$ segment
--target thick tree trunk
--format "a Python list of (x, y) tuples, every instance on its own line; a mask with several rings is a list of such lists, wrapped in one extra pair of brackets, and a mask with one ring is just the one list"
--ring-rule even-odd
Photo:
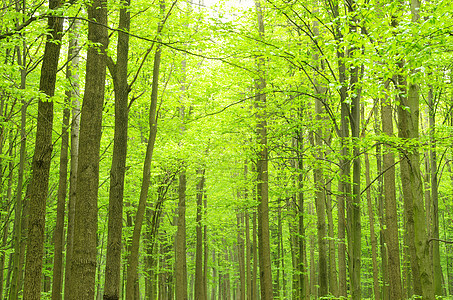
[(115, 65), (112, 61), (108, 64), (113, 79), (115, 100), (115, 123), (114, 140), (110, 178), (108, 222), (108, 230), (105, 275), (104, 294), (103, 298), (114, 300), (119, 299), (120, 293), (121, 256), (122, 244), (123, 206), (124, 181), (126, 168), (128, 125), (128, 97), (130, 89), (127, 79), (128, 69), (129, 34), (124, 32), (129, 32), (130, 22), (130, 11), (129, 13), (130, 0), (126, 0), (120, 10), (118, 39), (117, 48), (117, 60)]
[[(24, 289), (24, 299), (40, 299), (41, 295), (41, 283), (44, 243), (46, 202), (48, 189), (51, 156), (53, 148), (52, 140), (53, 120), (53, 102), (48, 99), (54, 95), (55, 89), (57, 70), (61, 44), (63, 18), (53, 16), (48, 18), (48, 23), (47, 28), (51, 30), (50, 34), (47, 38), (41, 70), (40, 85), (39, 89), (46, 95), (46, 99), (40, 99), (38, 105), (37, 129), (35, 147), (32, 166), (32, 177), (30, 190), (29, 215), (29, 230), (28, 234)], [(49, 9), (54, 10), (58, 9), (61, 4), (59, 0), (49, 0)]]
[(66, 284), (69, 299), (93, 299), (95, 295), (95, 278), (96, 270), (98, 214), (97, 208), (99, 177), (99, 155), (100, 145), (106, 71), (105, 50), (108, 44), (108, 30), (103, 24), (107, 24), (107, 9), (105, 0), (94, 0), (88, 8), (88, 18), (98, 23), (88, 23), (88, 38), (91, 43), (98, 46), (89, 48), (87, 53), (86, 76), (85, 90), (82, 108), (80, 130), (80, 142), (77, 175), (77, 179), (74, 227), (73, 248), (70, 269), (70, 280)]

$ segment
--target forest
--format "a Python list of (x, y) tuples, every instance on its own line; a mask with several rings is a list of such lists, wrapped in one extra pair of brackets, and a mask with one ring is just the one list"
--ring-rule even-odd
[(308, 0), (150, 0), (1, 0), (0, 19), (0, 299), (136, 300), (354, 299), (396, 300), (403, 299), (452, 299), (453, 286), (453, 0)]

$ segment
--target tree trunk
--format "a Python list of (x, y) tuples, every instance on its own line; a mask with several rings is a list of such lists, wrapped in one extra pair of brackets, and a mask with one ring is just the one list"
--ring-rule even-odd
[[(21, 140), (20, 144), (18, 177), (17, 178), (16, 201), (14, 213), (13, 240), (14, 253), (12, 257), (12, 277), (9, 292), (9, 299), (13, 300), (18, 298), (21, 283), (19, 279), (22, 275), (22, 268), (20, 268), (20, 252), (23, 237), (22, 228), (23, 218), (25, 218), (23, 195), (23, 182), (26, 154), (26, 120), (28, 103), (22, 100), (21, 115), (21, 125), (20, 134)], [(16, 47), (17, 52), (18, 66), (25, 66), (26, 58), (25, 51), (25, 42), (23, 45), (23, 54), (20, 53), (19, 47)], [(26, 81), (26, 68), (24, 67), (21, 70), (21, 89), (25, 89)]]
[[(264, 57), (257, 57), (257, 65), (259, 77), (256, 81), (256, 92), (255, 99), (257, 111), (257, 123), (256, 127), (259, 149), (257, 161), (257, 172), (258, 176), (257, 181), (258, 219), (258, 231), (260, 275), (261, 293), (261, 300), (273, 299), (273, 294), (270, 252), (269, 219), (268, 196), (268, 166), (267, 131), (266, 98), (266, 94), (265, 90), (266, 86), (265, 71), (264, 72), (265, 64)], [(261, 40), (264, 38), (264, 22), (262, 9), (260, 0), (255, 0), (256, 11), (258, 20), (258, 29)]]
[[(430, 150), (431, 180), (431, 190), (432, 212), (430, 218), (432, 215), (432, 236), (427, 236), (435, 239), (439, 239), (439, 216), (438, 191), (437, 162), (436, 139), (435, 135), (436, 131), (435, 117), (436, 111), (436, 104), (433, 95), (433, 88), (430, 84), (428, 93), (429, 121)], [(439, 241), (432, 241), (433, 268), (434, 276), (433, 275), (434, 283), (435, 296), (442, 296), (442, 272), (440, 260), (440, 256)]]
[(85, 90), (82, 108), (80, 130), (80, 141), (76, 190), (77, 199), (75, 207), (73, 246), (70, 269), (70, 280), (65, 284), (68, 289), (69, 299), (93, 299), (95, 295), (95, 279), (96, 269), (98, 214), (97, 208), (99, 177), (99, 155), (100, 145), (106, 71), (106, 60), (104, 52), (108, 44), (108, 29), (103, 25), (107, 24), (107, 9), (105, 0), (94, 0), (88, 8), (88, 18), (98, 23), (88, 23), (88, 40), (96, 46), (88, 48), (87, 57)]
[[(384, 145), (383, 166), (385, 212), (386, 238), (388, 264), (389, 288), (389, 298), (397, 300), (402, 298), (401, 273), (399, 251), (398, 224), (395, 179), (395, 161), (391, 145)], [(381, 108), (382, 132), (389, 137), (393, 137), (393, 119), (392, 108), (390, 98), (387, 97), (382, 99)], [(388, 88), (388, 83), (386, 83), (386, 87)]]
[(244, 246), (244, 240), (243, 236), (244, 230), (244, 212), (239, 212), (241, 213), (237, 213), (237, 246), (238, 254), (239, 276), (239, 295), (238, 299), (242, 300), (246, 300), (246, 282), (245, 269)]
[[(73, 248), (74, 230), (75, 207), (76, 197), (77, 168), (78, 162), (79, 135), (80, 121), (80, 104), (79, 97), (80, 95), (78, 69), (79, 71), (79, 52), (80, 48), (79, 43), (78, 29), (80, 25), (80, 20), (74, 20), (69, 30), (70, 34), (68, 57), (71, 61), (69, 70), (67, 70), (67, 77), (70, 79), (71, 89), (68, 89), (66, 96), (67, 97), (72, 99), (72, 113), (71, 132), (70, 167), (69, 192), (67, 209), (68, 211), (68, 219), (66, 245), (65, 282), (66, 283), (70, 282), (70, 267), (72, 259)], [(69, 296), (69, 288), (65, 285), (64, 299), (67, 300)]]
[[(318, 265), (319, 269), (318, 276), (318, 283), (319, 287), (318, 294), (319, 297), (324, 297), (328, 295), (328, 259), (327, 242), (326, 238), (327, 234), (326, 217), (326, 204), (325, 183), (322, 164), (316, 164), (313, 169), (313, 175), (315, 190), (315, 202), (317, 219), (318, 257)], [(310, 139), (313, 149), (315, 149), (313, 155), (317, 161), (323, 161), (325, 155), (323, 147), (323, 143), (326, 139), (325, 133), (323, 129), (323, 106), (325, 89), (321, 83), (320, 84), (316, 71), (313, 78), (314, 85), (314, 94), (318, 97), (315, 101), (315, 114), (316, 130), (310, 132)], [(316, 51), (313, 54), (314, 63), (318, 73), (322, 68), (322, 64)], [(319, 30), (318, 21), (313, 21), (313, 34), (315, 37), (319, 37)]]
[(113, 79), (115, 100), (115, 121), (114, 140), (110, 178), (108, 221), (108, 230), (105, 275), (104, 294), (103, 298), (114, 300), (119, 299), (120, 293), (121, 258), (122, 242), (123, 208), (124, 181), (126, 170), (127, 144), (128, 128), (128, 97), (130, 89), (127, 78), (128, 74), (128, 66), (129, 36), (128, 32), (130, 27), (130, 0), (125, 0), (122, 4), (120, 11), (117, 50), (117, 60), (115, 65), (112, 60), (108, 63), (109, 69)]
[[(54, 96), (58, 64), (61, 45), (63, 18), (53, 16), (48, 18), (48, 23), (47, 28), (51, 30), (46, 42), (41, 70), (40, 85), (39, 90), (46, 95), (46, 99), (40, 99), (38, 103), (38, 110), (36, 140), (32, 166), (32, 177), (30, 190), (29, 215), (29, 226), (25, 272), (24, 293), (24, 299), (40, 299), (41, 295), (41, 282), (44, 244), (46, 201), (47, 197), (51, 157), (53, 146), (52, 141), (53, 119), (53, 102), (50, 98)], [(61, 1), (55, 0), (49, 0), (49, 9), (54, 10), (58, 9), (61, 5)]]
[(204, 282), (206, 279), (203, 275), (203, 234), (202, 230), (203, 228), (202, 224), (203, 206), (204, 182), (205, 181), (204, 174), (204, 169), (200, 169), (196, 172), (199, 177), (199, 181), (196, 188), (197, 193), (196, 197), (197, 201), (196, 218), (196, 253), (195, 276), (195, 299), (204, 300), (206, 299), (206, 295), (204, 293)]
[[(151, 163), (157, 132), (157, 113), (158, 85), (161, 56), (161, 45), (158, 43), (154, 58), (153, 74), (151, 100), (149, 114), (149, 134), (146, 152), (143, 169), (142, 181), (139, 202), (136, 215), (131, 245), (130, 248), (130, 254), (128, 258), (126, 293), (126, 300), (133, 300), (138, 299), (139, 296), (135, 294), (138, 283), (138, 274), (139, 252), (140, 238), (143, 221), (150, 182)], [(158, 40), (161, 38), (159, 36), (163, 25), (162, 21), (159, 25), (157, 30)], [(163, 15), (165, 8), (165, 3), (161, 0), (161, 11)]]
[[(66, 95), (65, 102), (65, 107), (63, 113), (63, 120), (61, 138), (61, 144), (59, 170), (59, 182), (57, 196), (57, 214), (54, 235), (54, 252), (53, 265), (52, 288), (52, 300), (60, 300), (62, 297), (63, 271), (63, 261), (64, 237), (64, 228), (65, 206), (67, 190), (68, 158), (69, 136), (69, 122), (70, 116), (71, 94), (70, 90)], [(68, 63), (66, 74), (67, 79), (71, 80), (71, 67)]]

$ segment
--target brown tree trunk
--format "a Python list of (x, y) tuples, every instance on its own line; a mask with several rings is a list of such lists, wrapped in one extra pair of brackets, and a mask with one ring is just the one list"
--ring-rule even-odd
[[(157, 113), (158, 85), (161, 56), (161, 45), (158, 43), (154, 58), (152, 88), (151, 99), (149, 114), (149, 134), (143, 169), (142, 182), (139, 201), (134, 226), (133, 234), (130, 249), (130, 254), (128, 258), (126, 294), (126, 300), (133, 300), (138, 299), (139, 296), (135, 294), (137, 289), (138, 281), (138, 274), (139, 252), (140, 238), (143, 221), (150, 182), (151, 163), (157, 132)], [(159, 35), (162, 29), (163, 23), (161, 22), (157, 30), (157, 34)], [(165, 3), (161, 0), (161, 9), (162, 15), (165, 8)]]
[(203, 206), (204, 182), (205, 181), (204, 174), (205, 171), (203, 169), (199, 169), (196, 174), (200, 177), (196, 188), (197, 192), (196, 199), (197, 197), (196, 222), (196, 252), (195, 275), (195, 299), (205, 300), (206, 296), (204, 292), (204, 282), (206, 279), (203, 275), (203, 234), (202, 230), (203, 228), (202, 224)]
[[(76, 197), (77, 168), (78, 162), (79, 135), (80, 121), (80, 102), (79, 98), (80, 94), (78, 70), (79, 70), (79, 53), (80, 49), (78, 31), (80, 24), (80, 20), (74, 20), (69, 30), (71, 38), (69, 42), (68, 57), (71, 61), (71, 67), (67, 72), (67, 77), (70, 79), (71, 89), (67, 91), (66, 97), (71, 98), (72, 102), (71, 142), (70, 155), (70, 168), (69, 191), (67, 210), (68, 210), (68, 219), (66, 245), (65, 282), (66, 283), (70, 282), (70, 267), (72, 259), (73, 248), (74, 230), (75, 207)], [(65, 285), (64, 299), (67, 300), (69, 296), (68, 287)]]
[[(54, 253), (53, 264), (52, 287), (52, 300), (58, 300), (62, 298), (63, 270), (63, 252), (65, 239), (64, 238), (64, 227), (65, 205), (67, 190), (68, 158), (69, 136), (69, 123), (70, 115), (71, 95), (70, 91), (66, 93), (65, 106), (63, 113), (63, 120), (61, 138), (61, 144), (59, 170), (59, 182), (57, 196), (57, 214), (54, 235)], [(68, 63), (66, 74), (67, 79), (71, 80), (71, 67)]]
[[(397, 300), (402, 298), (401, 273), (399, 251), (398, 224), (395, 179), (395, 161), (391, 146), (385, 144), (384, 148), (383, 163), (383, 168), (385, 212), (386, 238), (388, 266), (389, 286), (389, 298)], [(382, 99), (381, 108), (382, 130), (384, 134), (390, 137), (393, 137), (393, 117), (390, 99), (387, 97)], [(388, 83), (385, 84), (388, 88)]]
[(113, 79), (115, 100), (115, 121), (114, 140), (110, 178), (108, 221), (108, 230), (105, 275), (104, 294), (103, 298), (107, 300), (114, 300), (119, 299), (120, 293), (121, 258), (122, 242), (123, 208), (124, 181), (126, 168), (128, 125), (128, 97), (130, 89), (127, 78), (128, 74), (128, 66), (129, 36), (128, 32), (130, 27), (130, 0), (125, 0), (122, 4), (120, 11), (117, 50), (117, 60), (115, 65), (110, 59), (108, 65)]
[(178, 196), (179, 200), (178, 205), (177, 230), (175, 240), (175, 285), (176, 299), (184, 300), (188, 299), (187, 288), (187, 276), (186, 253), (186, 225), (185, 221), (186, 199), (186, 174), (184, 169), (179, 176), (179, 181)]
[[(269, 219), (268, 196), (268, 163), (267, 134), (266, 95), (265, 90), (266, 86), (264, 57), (257, 57), (257, 64), (259, 76), (255, 83), (256, 87), (255, 103), (257, 110), (257, 124), (256, 128), (259, 148), (257, 163), (257, 172), (258, 176), (257, 181), (258, 218), (258, 231), (260, 275), (261, 293), (261, 299), (266, 300), (273, 299), (273, 294), (270, 252)], [(262, 9), (260, 0), (255, 0), (256, 11), (258, 20), (258, 31), (261, 39), (264, 39), (264, 22)]]
[(88, 38), (90, 42), (97, 46), (88, 48), (86, 70), (85, 89), (81, 116), (79, 157), (78, 161), (75, 212), (73, 246), (70, 269), (70, 280), (66, 284), (69, 299), (93, 299), (95, 295), (95, 278), (96, 270), (98, 214), (97, 207), (99, 179), (99, 155), (100, 145), (106, 71), (105, 50), (108, 44), (108, 30), (103, 24), (107, 24), (107, 9), (105, 0), (94, 0), (88, 8), (88, 18), (97, 22), (88, 24)]
[(238, 254), (239, 276), (239, 295), (238, 299), (242, 300), (246, 300), (246, 281), (245, 268), (244, 245), (244, 240), (243, 236), (244, 230), (244, 214), (244, 212), (237, 213), (237, 246)]
[[(24, 284), (24, 299), (40, 299), (41, 295), (41, 285), (44, 243), (46, 202), (48, 189), (51, 156), (53, 148), (52, 140), (53, 122), (53, 101), (48, 101), (50, 97), (54, 96), (59, 56), (61, 44), (63, 19), (52, 15), (48, 20), (47, 28), (51, 30), (46, 42), (41, 70), (40, 85), (39, 90), (46, 95), (46, 99), (40, 99), (38, 103), (38, 110), (36, 140), (32, 166), (32, 179), (30, 185), (29, 220), (29, 228), (27, 244), (27, 249)], [(49, 0), (49, 9), (54, 10), (58, 9), (61, 5), (61, 1), (55, 0)]]
[[(436, 111), (436, 104), (433, 95), (433, 88), (430, 84), (428, 93), (429, 121), (430, 151), (430, 163), (431, 167), (430, 171), (431, 175), (431, 190), (432, 212), (430, 216), (432, 219), (432, 235), (428, 235), (429, 238), (439, 239), (439, 215), (438, 192), (437, 162), (436, 139), (435, 135), (436, 131), (436, 125), (435, 121)], [(442, 296), (442, 271), (440, 259), (439, 241), (432, 241), (433, 270), (434, 274), (433, 278), (434, 280), (434, 284), (435, 296)]]
[[(9, 299), (18, 299), (19, 292), (21, 284), (22, 270), (20, 263), (21, 257), (20, 252), (23, 236), (22, 229), (25, 216), (23, 194), (23, 182), (26, 154), (26, 119), (28, 103), (22, 101), (21, 114), (21, 125), (20, 134), (21, 140), (20, 144), (18, 177), (17, 178), (16, 201), (14, 213), (13, 240), (14, 253), (11, 259), (12, 261), (12, 275), (9, 292)], [(25, 66), (26, 58), (25, 51), (25, 42), (23, 45), (23, 53), (20, 53), (19, 47), (16, 47), (18, 64), (20, 66)], [(25, 89), (26, 79), (26, 67), (21, 68), (21, 89)]]
[(251, 289), (252, 299), (258, 299), (258, 288), (256, 280), (257, 280), (258, 272), (258, 266), (257, 259), (258, 261), (257, 248), (257, 221), (256, 210), (253, 211), (252, 224), (252, 251), (253, 263), (252, 276), (251, 280), (252, 282)]

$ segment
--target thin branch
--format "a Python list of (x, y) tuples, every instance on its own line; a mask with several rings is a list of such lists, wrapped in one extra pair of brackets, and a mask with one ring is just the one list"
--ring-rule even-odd
[(433, 241), (444, 242), (442, 243), (449, 244), (453, 244), (453, 241), (451, 241), (435, 238), (431, 238), (428, 240), (428, 244)]

